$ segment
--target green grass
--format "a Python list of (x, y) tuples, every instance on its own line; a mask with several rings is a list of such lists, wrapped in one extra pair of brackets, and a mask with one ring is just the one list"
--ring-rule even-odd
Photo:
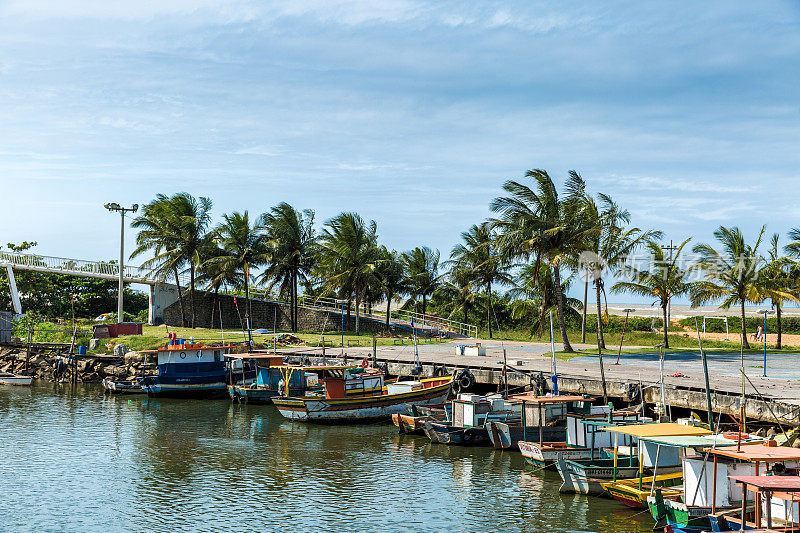
[[(197, 342), (209, 343), (226, 342), (234, 342), (238, 343), (247, 340), (247, 335), (240, 330), (224, 330), (200, 328), (167, 328), (163, 326), (143, 326), (143, 335), (122, 336), (112, 339), (104, 339), (98, 348), (89, 353), (103, 353), (111, 351), (107, 345), (124, 344), (128, 350), (133, 351), (155, 349), (164, 346), (167, 342), (167, 331), (175, 332), (179, 338), (189, 339), (193, 338)], [(372, 346), (372, 334), (363, 333), (358, 335), (353, 332), (345, 332), (344, 338), (345, 348), (358, 346), (367, 347)], [(278, 343), (278, 347), (297, 346), (321, 346), (323, 338), (319, 332), (300, 332), (293, 335), (301, 339), (303, 344), (286, 344)], [(378, 336), (377, 341), (377, 346), (408, 345), (413, 344), (413, 340), (409, 337), (388, 337)], [(325, 347), (341, 347), (342, 335), (334, 332), (329, 332), (324, 335)], [(253, 334), (254, 345), (259, 348), (271, 347), (272, 335), (259, 335)], [(419, 342), (424, 344), (445, 342), (440, 340), (419, 338)], [(280, 334), (290, 332), (277, 332)]]

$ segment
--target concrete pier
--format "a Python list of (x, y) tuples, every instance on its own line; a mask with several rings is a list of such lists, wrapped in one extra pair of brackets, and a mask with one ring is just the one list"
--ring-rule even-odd
[[(466, 342), (419, 345), (419, 359), (423, 376), (432, 376), (436, 372), (451, 373), (457, 369), (468, 368), (480, 385), (499, 385), (502, 381), (504, 348), (508, 365), (514, 369), (507, 372), (509, 387), (528, 387), (542, 374), (548, 390), (552, 387), (552, 362), (547, 344), (531, 343), (486, 341), (487, 356), (456, 356), (456, 345)], [(789, 427), (800, 426), (800, 380), (783, 371), (784, 377), (761, 377), (762, 369), (751, 363), (757, 356), (747, 356), (745, 370), (749, 381), (745, 380), (746, 414), (748, 419)], [(641, 401), (639, 390), (643, 392), (645, 402), (651, 405), (661, 401), (660, 375), (657, 356), (637, 354), (627, 356), (623, 353), (619, 365), (614, 364), (617, 353), (603, 355), (608, 399), (635, 403)], [(670, 406), (694, 410), (702, 414), (707, 411), (704, 379), (697, 352), (665, 355), (665, 401)], [(739, 416), (739, 401), (742, 391), (741, 366), (738, 355), (708, 353), (712, 394), (712, 409), (717, 414)], [(602, 397), (603, 391), (598, 357), (581, 357), (568, 361), (556, 360), (559, 392), (578, 393)], [(413, 346), (377, 347), (375, 355), (378, 363), (387, 363), (390, 374), (411, 375), (416, 366)], [(326, 348), (326, 357), (339, 358), (345, 352), (350, 359), (372, 358), (372, 347)], [(318, 358), (323, 354), (321, 348), (295, 349), (286, 351)], [(797, 355), (775, 354), (770, 356), (778, 368), (789, 357), (792, 364)], [(729, 416), (723, 416), (723, 422), (733, 422)]]

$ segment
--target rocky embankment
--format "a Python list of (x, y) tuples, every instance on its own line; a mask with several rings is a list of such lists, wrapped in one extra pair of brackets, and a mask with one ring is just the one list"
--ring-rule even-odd
[[(72, 370), (68, 357), (50, 350), (32, 350), (26, 367), (26, 349), (22, 347), (0, 347), (0, 372), (10, 372), (23, 375), (29, 375), (36, 379), (53, 382), (58, 381), (70, 381), (72, 377)], [(129, 352), (123, 356), (81, 356), (78, 361), (77, 366), (78, 381), (86, 383), (99, 382), (108, 377), (118, 379), (131, 379), (142, 376), (143, 363), (142, 356), (135, 352)]]

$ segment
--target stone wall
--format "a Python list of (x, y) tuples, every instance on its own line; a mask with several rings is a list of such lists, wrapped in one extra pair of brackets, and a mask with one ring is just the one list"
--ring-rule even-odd
[[(220, 328), (220, 308), (221, 306), (222, 326), (226, 329), (241, 328), (245, 317), (246, 300), (242, 297), (236, 297), (236, 305), (233, 297), (228, 295), (219, 295), (215, 297), (213, 293), (195, 290), (195, 305), (197, 309), (195, 326), (206, 328)], [(286, 330), (291, 329), (289, 304), (279, 302), (251, 299), (252, 317), (251, 329)], [(323, 331), (340, 332), (342, 320), (341, 313), (298, 307), (298, 330), (303, 331)], [(180, 302), (176, 302), (164, 309), (164, 320), (167, 325), (177, 327), (181, 325)], [(378, 333), (386, 331), (385, 322), (366, 318), (361, 316), (359, 331), (366, 333)], [(190, 324), (191, 308), (189, 290), (183, 296), (186, 321)], [(355, 331), (355, 312), (348, 319), (346, 313), (344, 319), (345, 331)], [(390, 325), (392, 333), (409, 334), (407, 330)], [(212, 308), (214, 309), (212, 326)]]

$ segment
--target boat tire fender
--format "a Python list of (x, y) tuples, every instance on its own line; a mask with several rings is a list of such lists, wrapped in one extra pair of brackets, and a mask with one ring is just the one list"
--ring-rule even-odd
[(366, 368), (369, 366), (369, 362), (367, 358), (365, 358), (361, 360), (360, 364), (361, 368)]

